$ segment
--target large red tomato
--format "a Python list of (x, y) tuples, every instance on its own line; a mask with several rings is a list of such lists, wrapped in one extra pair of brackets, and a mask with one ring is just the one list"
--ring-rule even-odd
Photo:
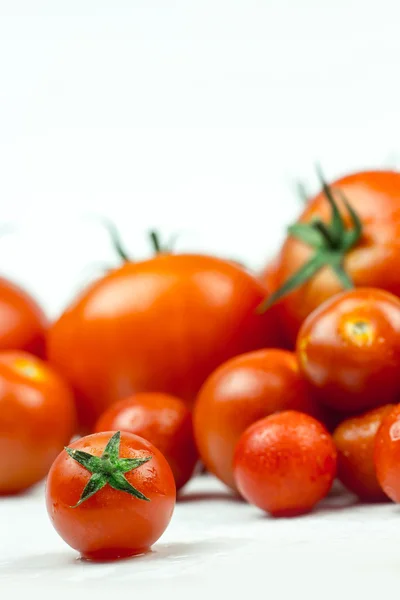
[(48, 357), (72, 384), (79, 397), (78, 410), (82, 425), (90, 426), (109, 405), (138, 391), (160, 391), (180, 397), (190, 406), (204, 380), (217, 366), (232, 356), (254, 349), (278, 344), (276, 326), (272, 313), (258, 314), (256, 310), (265, 294), (263, 285), (241, 268), (229, 262), (208, 256), (159, 254), (152, 259), (138, 263), (128, 262), (95, 283), (75, 301), (49, 331)]
[(290, 234), (282, 248), (276, 277), (279, 293), (270, 297), (269, 302), (280, 299), (280, 314), (289, 340), (294, 344), (298, 330), (306, 317), (325, 300), (353, 284), (358, 287), (375, 287), (384, 289), (400, 296), (400, 187), (400, 173), (389, 171), (370, 171), (352, 174), (338, 180), (329, 187), (323, 182), (323, 191), (309, 201), (297, 224), (290, 229)]
[(44, 313), (30, 296), (20, 288), (14, 284), (3, 278), (0, 278), (0, 350), (23, 350), (42, 357), (44, 356), (45, 346), (45, 333), (47, 325), (46, 319)]

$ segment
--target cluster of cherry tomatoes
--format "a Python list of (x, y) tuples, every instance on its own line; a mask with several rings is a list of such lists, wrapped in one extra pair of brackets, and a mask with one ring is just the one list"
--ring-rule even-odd
[(113, 237), (124, 263), (86, 288), (54, 323), (49, 324), (33, 300), (10, 282), (0, 280), (0, 494), (20, 493), (47, 476), (46, 499), (50, 519), (64, 540), (88, 559), (107, 559), (143, 553), (158, 539), (169, 524), (177, 494), (202, 465), (247, 501), (275, 516), (291, 516), (309, 511), (328, 493), (336, 476), (363, 501), (400, 500), (400, 359), (400, 173), (381, 171), (356, 173), (328, 185), (321, 175), (321, 193), (309, 200), (273, 262), (258, 276), (238, 264), (211, 256), (174, 254), (160, 249), (152, 259), (139, 262), (129, 260), (113, 230)]

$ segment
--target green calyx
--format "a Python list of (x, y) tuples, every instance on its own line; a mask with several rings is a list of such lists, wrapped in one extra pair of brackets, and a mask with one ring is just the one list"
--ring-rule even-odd
[(328, 266), (334, 271), (344, 289), (351, 289), (354, 285), (344, 268), (344, 258), (348, 251), (358, 243), (362, 235), (362, 222), (342, 192), (337, 191), (350, 217), (351, 227), (346, 229), (343, 218), (331, 188), (326, 182), (319, 168), (318, 173), (323, 192), (331, 208), (331, 221), (327, 224), (318, 217), (307, 223), (296, 223), (288, 228), (288, 233), (314, 249), (314, 255), (291, 277), (259, 306), (259, 311), (263, 312), (289, 293), (308, 281), (322, 268)]
[(95, 456), (86, 452), (77, 449), (66, 447), (65, 449), (69, 456), (80, 464), (92, 474), (91, 478), (86, 485), (77, 504), (71, 508), (76, 508), (103, 488), (107, 484), (116, 490), (125, 492), (140, 500), (151, 501), (147, 497), (129, 483), (125, 476), (126, 473), (139, 467), (150, 460), (152, 456), (132, 459), (119, 457), (120, 439), (120, 430), (111, 437), (106, 446), (101, 457)]

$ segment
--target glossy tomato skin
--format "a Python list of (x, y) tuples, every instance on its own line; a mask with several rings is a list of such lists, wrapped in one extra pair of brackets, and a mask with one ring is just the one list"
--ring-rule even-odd
[(310, 511), (315, 505), (327, 495), (331, 487), (336, 473), (337, 455), (335, 446), (330, 435), (323, 425), (311, 416), (295, 411), (285, 411), (262, 419), (249, 427), (242, 435), (236, 447), (234, 458), (234, 474), (236, 483), (240, 493), (248, 502), (275, 516), (292, 516)]
[(71, 391), (65, 382), (45, 363), (36, 357), (20, 351), (2, 351), (0, 355), (0, 494), (10, 494), (22, 491), (44, 478), (56, 456), (69, 441), (74, 433), (76, 422), (74, 399)]
[(354, 493), (364, 502), (375, 502), (387, 500), (386, 495), (379, 484), (376, 473), (374, 459), (375, 438), (378, 430), (383, 420), (392, 409), (394, 405), (386, 405), (360, 415), (346, 419), (337, 427), (333, 434), (333, 438), (338, 451), (338, 476), (340, 480), (350, 491)]
[(181, 489), (189, 480), (193, 474), (198, 459), (198, 455), (194, 439), (191, 413), (183, 401), (178, 398), (166, 394), (156, 393), (139, 393), (113, 404), (101, 415), (95, 426), (95, 432), (115, 430), (130, 432), (146, 439), (159, 449), (168, 461), (174, 475), (177, 490)]
[(245, 351), (277, 343), (278, 332), (272, 315), (258, 315), (256, 309), (266, 294), (261, 283), (233, 263), (206, 256), (180, 255), (158, 255), (153, 259), (138, 263), (127, 263), (91, 286), (61, 317), (50, 330), (48, 342), (49, 358), (69, 380), (80, 398), (78, 406), (82, 426), (91, 427), (102, 412), (114, 402), (137, 392), (164, 392), (181, 398), (190, 406), (206, 377), (220, 364), (230, 357)]
[[(400, 272), (398, 268), (400, 261), (400, 246), (398, 242), (400, 235), (400, 173), (391, 171), (371, 171), (352, 174), (342, 178), (332, 184), (333, 191), (343, 214), (344, 222), (349, 225), (349, 217), (336, 190), (341, 190), (364, 224), (362, 240), (346, 255), (344, 262), (345, 269), (354, 282), (356, 287), (374, 287), (384, 289), (400, 297)], [(331, 268), (324, 268), (310, 280), (291, 293), (280, 302), (283, 328), (285, 328), (289, 339), (294, 344), (300, 327), (307, 316), (326, 300), (344, 290)], [(290, 235), (284, 244), (280, 255), (277, 282), (278, 288), (312, 257), (314, 249)], [(325, 196), (321, 193), (308, 202), (298, 222), (307, 223), (318, 216), (327, 223), (330, 219), (330, 208)]]
[(14, 284), (3, 278), (0, 278), (0, 351), (5, 350), (22, 350), (33, 354), (43, 358), (45, 354), (47, 321), (43, 312), (32, 298), (20, 288)]
[(396, 405), (383, 420), (376, 436), (375, 443), (374, 458), (377, 477), (380, 485), (388, 497), (396, 503), (400, 503), (400, 405)]
[(206, 381), (200, 390), (193, 413), (195, 436), (200, 455), (207, 468), (232, 489), (236, 489), (233, 474), (233, 459), (235, 446), (244, 430), (256, 421), (275, 412), (290, 409), (306, 412), (321, 418), (322, 411), (311, 395), (309, 386), (304, 378), (299, 372), (296, 356), (291, 352), (277, 349), (264, 349), (236, 357), (221, 365)]
[[(125, 492), (116, 490), (107, 485), (80, 505), (75, 507), (91, 475), (86, 469), (73, 459), (64, 451), (59, 455), (52, 466), (47, 479), (46, 494), (47, 509), (51, 520), (59, 535), (73, 548), (89, 559), (115, 559), (140, 554), (148, 550), (159, 538), (168, 526), (174, 510), (176, 494), (173, 474), (165, 458), (152, 444), (140, 437), (129, 433), (121, 433), (120, 458), (137, 458), (152, 457), (150, 461), (125, 474), (126, 479), (149, 499), (149, 502), (138, 499)], [(79, 449), (97, 456), (101, 455), (113, 432), (94, 433), (70, 444), (71, 448)]]
[(313, 387), (316, 394), (320, 401), (335, 409), (348, 414), (358, 412), (386, 404), (395, 402), (400, 393), (400, 300), (383, 290), (358, 288), (337, 295), (326, 302), (309, 316), (300, 330), (297, 342), (297, 354), (301, 371)]

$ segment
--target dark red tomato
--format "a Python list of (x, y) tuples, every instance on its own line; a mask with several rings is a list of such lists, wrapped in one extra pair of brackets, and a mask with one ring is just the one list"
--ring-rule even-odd
[(159, 254), (153, 259), (138, 263), (128, 263), (110, 273), (83, 293), (52, 327), (49, 333), (48, 351), (50, 360), (70, 382), (80, 398), (78, 408), (82, 425), (91, 426), (104, 410), (114, 402), (139, 391), (164, 392), (182, 398), (190, 407), (205, 378), (220, 364), (232, 356), (257, 348), (277, 344), (276, 324), (271, 314), (256, 314), (256, 309), (264, 295), (263, 285), (241, 268), (229, 262), (206, 256)]
[(323, 425), (312, 417), (296, 411), (285, 411), (262, 419), (249, 427), (241, 437), (236, 447), (234, 458), (234, 476), (239, 491), (246, 500), (274, 516), (291, 516), (308, 512), (328, 494), (335, 477), (337, 456), (335, 446), (330, 435)]
[(376, 472), (379, 483), (386, 495), (396, 503), (400, 503), (400, 405), (396, 405), (383, 420), (376, 436), (375, 443), (374, 459)]
[(220, 366), (207, 380), (201, 389), (194, 408), (194, 426), (196, 442), (202, 459), (207, 468), (231, 488), (235, 489), (233, 473), (233, 458), (235, 446), (241, 435), (248, 426), (261, 418), (278, 411), (294, 409), (321, 417), (321, 410), (312, 397), (309, 386), (299, 371), (295, 355), (288, 351), (273, 349), (265, 349), (236, 357)]
[(40, 357), (44, 357), (45, 351), (45, 339), (47, 326), (47, 322), (43, 312), (31, 297), (16, 285), (0, 277), (0, 350), (22, 350), (36, 355)]
[[(280, 303), (283, 324), (293, 345), (301, 325), (307, 316), (326, 300), (350, 285), (349, 279), (358, 287), (374, 287), (384, 289), (400, 297), (400, 212), (400, 173), (391, 171), (369, 171), (356, 173), (339, 179), (308, 202), (298, 222), (285, 242), (281, 251), (277, 273), (277, 288), (286, 284), (312, 259), (323, 249), (325, 255), (302, 271), (302, 281), (306, 280), (283, 298)], [(331, 218), (332, 210), (326, 191), (331, 192), (341, 215), (344, 230), (337, 226), (338, 220), (333, 227)], [(360, 230), (343, 200), (343, 194), (362, 224)], [(305, 231), (305, 224), (311, 226)], [(341, 277), (336, 273), (339, 269)]]
[(173, 474), (164, 456), (149, 442), (133, 434), (116, 432), (103, 432), (81, 438), (60, 454), (52, 466), (47, 479), (46, 495), (47, 509), (54, 527), (67, 544), (89, 559), (116, 559), (146, 552), (160, 537), (168, 525), (174, 510), (176, 495)]
[(71, 439), (76, 425), (74, 399), (68, 386), (48, 365), (36, 357), (20, 351), (0, 352), (0, 494), (9, 494), (22, 491), (44, 478), (56, 456)]
[(336, 429), (333, 436), (338, 452), (338, 476), (342, 483), (351, 491), (358, 495), (360, 499), (366, 502), (375, 502), (387, 499), (377, 479), (374, 461), (374, 451), (376, 434), (385, 416), (387, 416), (394, 405), (387, 405), (368, 412), (362, 415), (346, 419)]
[(194, 440), (191, 413), (182, 400), (166, 394), (158, 393), (138, 393), (109, 407), (99, 418), (95, 427), (96, 432), (115, 430), (120, 430), (138, 435), (148, 440), (160, 450), (168, 461), (174, 475), (177, 490), (181, 489), (192, 476), (198, 459), (198, 455)]
[(400, 300), (384, 290), (359, 288), (339, 294), (325, 302), (322, 306), (309, 316), (301, 328), (297, 342), (297, 353), (300, 367), (304, 375), (313, 386), (316, 394), (320, 400), (335, 409), (349, 413), (360, 411), (395, 402), (400, 393)]

